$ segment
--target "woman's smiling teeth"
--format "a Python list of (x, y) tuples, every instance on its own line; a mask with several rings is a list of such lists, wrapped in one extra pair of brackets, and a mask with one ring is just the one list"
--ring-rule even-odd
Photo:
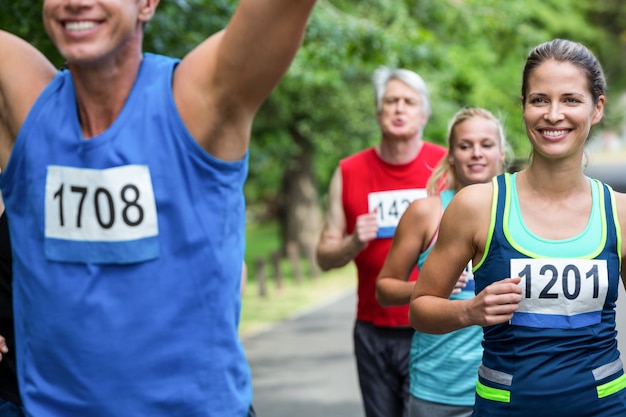
[(88, 30), (96, 26), (96, 23), (92, 21), (81, 21), (77, 22), (67, 22), (64, 27), (68, 30), (73, 31), (83, 31)]
[(543, 135), (552, 137), (556, 137), (564, 135), (569, 131), (565, 130), (544, 130), (542, 133)]

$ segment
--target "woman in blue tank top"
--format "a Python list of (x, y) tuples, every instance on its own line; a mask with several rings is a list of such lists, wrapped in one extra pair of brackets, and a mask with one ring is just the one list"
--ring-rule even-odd
[[(499, 120), (489, 111), (479, 108), (466, 108), (459, 111), (450, 122), (448, 130), (448, 157), (442, 160), (432, 174), (428, 185), (430, 197), (414, 201), (402, 217), (393, 240), (392, 246), (377, 281), (377, 299), (384, 305), (400, 305), (408, 303), (415, 281), (407, 281), (416, 263), (420, 269), (437, 238), (438, 226), (443, 213), (456, 191), (470, 184), (487, 182), (501, 172), (505, 154), (505, 137)], [(482, 329), (478, 326), (472, 326), (444, 335), (434, 335), (416, 332), (413, 337), (410, 358), (410, 382), (409, 417), (466, 417), (471, 415), (478, 368), (482, 354)], [(452, 294), (451, 299), (467, 299), (474, 296), (474, 281), (470, 279), (471, 273), (464, 272)]]
[[(592, 127), (603, 119), (606, 84), (600, 63), (584, 45), (570, 41), (557, 39), (537, 46), (530, 52), (524, 68), (521, 95), (525, 127), (533, 150), (529, 166), (516, 174), (499, 176), (492, 183), (468, 186), (459, 192), (442, 219), (438, 241), (424, 265), (411, 298), (410, 321), (417, 330), (430, 333), (446, 333), (473, 325), (483, 326), (484, 351), (477, 384), (473, 416), (548, 417), (559, 415), (571, 417), (626, 416), (626, 377), (617, 347), (615, 325), (615, 305), (625, 251), (623, 244), (626, 216), (626, 195), (614, 192), (609, 186), (585, 176), (583, 170), (584, 148)], [(448, 297), (467, 261), (473, 261), (477, 296), (469, 300), (449, 300)]]

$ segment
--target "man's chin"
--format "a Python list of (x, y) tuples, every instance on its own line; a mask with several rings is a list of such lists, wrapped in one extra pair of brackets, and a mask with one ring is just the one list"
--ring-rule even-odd
[(419, 139), (419, 132), (414, 131), (410, 132), (404, 131), (390, 131), (384, 136), (390, 140), (401, 141), (408, 141), (416, 139)]

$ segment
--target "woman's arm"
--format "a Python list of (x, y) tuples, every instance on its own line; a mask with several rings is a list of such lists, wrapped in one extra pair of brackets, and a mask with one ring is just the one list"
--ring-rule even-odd
[(415, 329), (423, 332), (436, 334), (445, 333), (473, 325), (488, 326), (508, 321), (517, 309), (521, 296), (521, 290), (518, 285), (519, 278), (508, 278), (490, 285), (470, 300), (452, 300), (448, 299), (458, 278), (469, 261), (479, 262), (483, 254), (489, 230), (491, 214), (492, 184), (480, 184), (465, 187), (454, 198), (448, 207), (441, 221), (438, 240), (420, 272), (420, 276), (415, 286), (411, 299), (409, 318), (412, 325)]
[(382, 306), (404, 305), (409, 303), (415, 283), (408, 281), (411, 272), (416, 266), (419, 255), (427, 248), (436, 232), (441, 216), (441, 201), (438, 195), (414, 201), (407, 209), (400, 220), (393, 238), (392, 245), (377, 279), (376, 296)]

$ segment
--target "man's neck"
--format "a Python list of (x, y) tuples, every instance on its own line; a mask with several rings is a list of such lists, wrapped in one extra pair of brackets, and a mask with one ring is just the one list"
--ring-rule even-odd
[(380, 143), (376, 148), (377, 153), (382, 160), (390, 164), (395, 164), (399, 165), (408, 163), (414, 160), (419, 153), (423, 145), (423, 141), (420, 136), (416, 136), (408, 140), (393, 138), (383, 138)]
[(129, 96), (136, 81), (143, 56), (140, 51), (121, 54), (93, 65), (70, 64), (69, 67), (74, 84), (76, 94), (77, 110), (84, 139), (88, 139), (98, 135), (105, 131), (116, 120), (123, 108)]

